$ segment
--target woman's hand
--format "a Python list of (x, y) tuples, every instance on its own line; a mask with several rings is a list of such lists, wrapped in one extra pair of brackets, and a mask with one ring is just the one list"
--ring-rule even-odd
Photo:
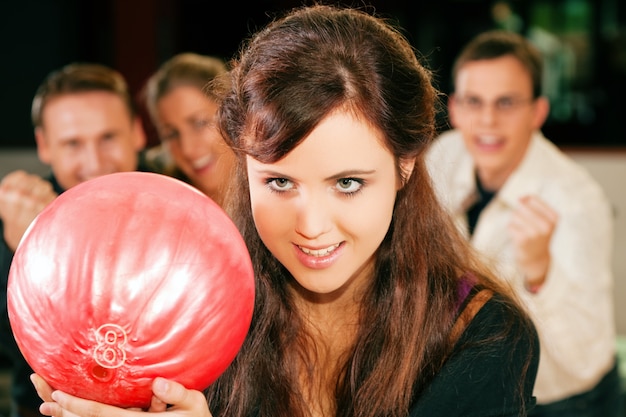
[[(32, 374), (31, 379), (39, 395), (44, 402), (40, 407), (39, 411), (44, 415), (54, 417), (89, 417), (93, 416), (108, 417), (141, 417), (145, 415), (145, 411), (134, 409), (124, 409), (76, 397), (60, 391), (54, 391), (38, 374)], [(162, 378), (155, 378), (152, 385), (153, 395), (150, 408), (146, 411), (152, 413), (167, 412), (169, 417), (211, 417), (204, 394), (199, 391), (187, 389), (179, 383)]]

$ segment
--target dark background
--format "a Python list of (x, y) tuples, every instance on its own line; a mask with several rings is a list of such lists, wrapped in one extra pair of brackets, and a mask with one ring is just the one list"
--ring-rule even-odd
[[(27, 148), (35, 146), (29, 115), (31, 100), (38, 85), (49, 72), (73, 61), (94, 61), (114, 67), (125, 75), (133, 92), (137, 97), (146, 79), (159, 64), (176, 53), (190, 51), (230, 58), (237, 52), (240, 42), (283, 10), (312, 2), (305, 0), (252, 0), (248, 1), (182, 0), (25, 0), (5, 2), (0, 8), (0, 38), (3, 46), (0, 52), (0, 107), (3, 117), (3, 128), (0, 132), (0, 153), (2, 148)], [(324, 2), (356, 6), (396, 22), (435, 74), (436, 86), (444, 93), (450, 92), (449, 69), (456, 54), (470, 37), (485, 29), (504, 27), (522, 33), (535, 41), (544, 50), (549, 70), (545, 93), (550, 97), (552, 108), (550, 117), (543, 129), (545, 134), (560, 146), (613, 148), (626, 146), (625, 110), (626, 84), (626, 4), (621, 0), (512, 0), (507, 2), (510, 14), (495, 18), (494, 0), (363, 0)], [(151, 143), (156, 143), (153, 130), (146, 121)]]

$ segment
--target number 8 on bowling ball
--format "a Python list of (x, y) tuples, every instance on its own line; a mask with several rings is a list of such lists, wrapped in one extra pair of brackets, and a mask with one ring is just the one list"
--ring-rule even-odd
[(63, 193), (40, 214), (30, 226), (19, 245), (10, 268), (7, 296), (9, 319), (18, 345), (29, 365), (53, 387), (76, 396), (122, 407), (146, 407), (150, 405), (152, 380), (158, 376), (178, 381), (190, 389), (204, 390), (229, 366), (242, 344), (250, 325), (254, 303), (254, 283), (252, 266), (246, 246), (237, 229), (223, 210), (208, 197), (183, 182), (160, 174), (132, 172), (106, 175), (80, 184)]

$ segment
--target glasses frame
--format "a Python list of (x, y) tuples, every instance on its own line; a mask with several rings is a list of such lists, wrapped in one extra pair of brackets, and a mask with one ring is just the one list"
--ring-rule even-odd
[(527, 105), (536, 103), (537, 97), (526, 98), (528, 97), (506, 96), (502, 96), (491, 102), (484, 102), (481, 98), (474, 96), (464, 96), (454, 95), (453, 98), (459, 109), (470, 114), (482, 114), (487, 107), (493, 110), (496, 114), (505, 116), (513, 114)]

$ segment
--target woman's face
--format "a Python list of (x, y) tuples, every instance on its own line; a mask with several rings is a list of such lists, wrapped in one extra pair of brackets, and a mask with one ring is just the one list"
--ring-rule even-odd
[(161, 140), (172, 156), (175, 163), (190, 180), (193, 185), (214, 199), (221, 200), (221, 190), (228, 177), (230, 169), (234, 161), (234, 155), (219, 133), (215, 124), (215, 117), (218, 105), (197, 88), (192, 86), (180, 86), (173, 89), (159, 100), (157, 104), (158, 120), (157, 127)]
[(264, 243), (277, 259), (288, 269), (302, 289), (313, 294), (326, 295), (350, 286), (363, 284), (371, 278), (371, 267), (375, 253), (388, 230), (391, 221), (396, 194), (399, 186), (393, 154), (383, 146), (382, 134), (368, 124), (356, 119), (352, 113), (340, 111), (332, 114), (322, 121), (300, 145), (276, 163), (265, 164), (248, 156), (247, 163), (253, 216), (259, 234)]

